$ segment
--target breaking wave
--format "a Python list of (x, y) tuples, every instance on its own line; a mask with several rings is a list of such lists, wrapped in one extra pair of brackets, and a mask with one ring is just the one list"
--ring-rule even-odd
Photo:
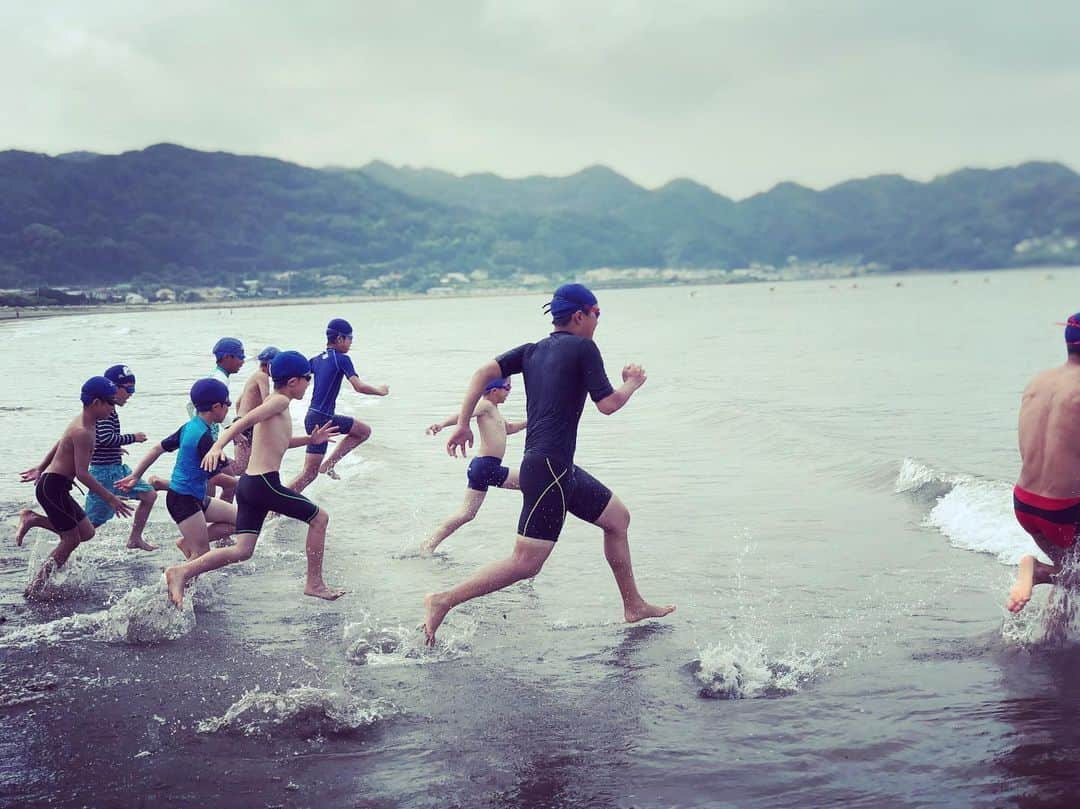
[(1023, 555), (1036, 552), (1030, 537), (1016, 522), (1012, 508), (1012, 485), (999, 481), (987, 480), (964, 474), (941, 472), (909, 458), (904, 460), (894, 485), (895, 491), (933, 504), (924, 517), (923, 525), (937, 530), (955, 547), (994, 555), (1004, 564), (1015, 565)]

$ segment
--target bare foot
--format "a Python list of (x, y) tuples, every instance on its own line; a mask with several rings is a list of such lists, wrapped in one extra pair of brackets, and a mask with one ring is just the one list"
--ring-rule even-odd
[(656, 618), (663, 617), (675, 611), (676, 605), (656, 606), (643, 601), (634, 608), (624, 608), (624, 618), (626, 622), (632, 623), (649, 618)]
[(28, 600), (34, 600), (40, 598), (44, 595), (45, 588), (49, 578), (58, 568), (55, 558), (49, 557), (39, 570), (32, 581), (28, 584), (24, 591), (24, 598)]
[(129, 538), (126, 548), (131, 549), (140, 549), (146, 551), (152, 551), (157, 550), (158, 546), (147, 542), (140, 537), (138, 538)]
[(1035, 566), (1035, 560), (1033, 556), (1027, 555), (1022, 558), (1019, 564), (1017, 578), (1009, 594), (1006, 606), (1010, 612), (1017, 613), (1023, 609), (1031, 599), (1034, 584)]
[(182, 605), (185, 587), (183, 573), (178, 566), (174, 566), (167, 568), (164, 572), (168, 593), (170, 599), (177, 609), (182, 609)]
[(340, 475), (335, 470), (335, 464), (327, 461), (320, 466), (319, 472), (326, 475), (334, 480), (340, 480)]
[(419, 552), (421, 557), (428, 557), (432, 556), (439, 543), (434, 543), (429, 539), (421, 544), (419, 547)]
[(317, 585), (307, 585), (304, 591), (305, 595), (319, 598), (330, 601), (335, 600), (344, 595), (346, 591), (343, 589), (329, 587), (322, 582)]
[(19, 516), (20, 518), (19, 526), (15, 536), (15, 543), (17, 547), (21, 547), (26, 533), (32, 527), (31, 522), (36, 515), (31, 509), (22, 509)]
[(435, 634), (451, 607), (449, 601), (441, 594), (432, 593), (425, 596), (424, 601), (426, 614), (423, 626), (428, 646), (435, 646)]

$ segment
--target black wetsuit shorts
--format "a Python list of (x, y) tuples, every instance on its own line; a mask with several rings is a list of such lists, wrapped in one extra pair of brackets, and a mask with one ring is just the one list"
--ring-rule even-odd
[(75, 502), (70, 493), (74, 481), (66, 476), (55, 473), (44, 473), (38, 477), (35, 488), (36, 499), (43, 508), (51, 524), (58, 533), (73, 530), (86, 516), (84, 510)]
[(578, 466), (566, 464), (543, 455), (527, 452), (523, 457), (519, 474), (523, 503), (518, 525), (518, 534), (525, 537), (555, 542), (560, 535), (567, 511), (585, 522), (595, 523), (613, 496), (611, 490)]
[(175, 524), (179, 524), (195, 514), (205, 512), (210, 497), (200, 498), (191, 495), (178, 493), (170, 489), (166, 496), (166, 507)]
[(301, 494), (288, 488), (281, 483), (278, 471), (269, 473), (252, 475), (245, 474), (240, 477), (236, 490), (237, 512), (235, 534), (259, 534), (268, 513), (272, 511), (308, 523), (316, 517), (320, 510), (318, 506)]

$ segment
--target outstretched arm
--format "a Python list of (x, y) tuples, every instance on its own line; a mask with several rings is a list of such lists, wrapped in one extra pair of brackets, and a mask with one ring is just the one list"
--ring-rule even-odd
[(348, 380), (356, 392), (369, 395), (384, 396), (388, 395), (389, 389), (387, 385), (372, 386), (361, 381), (358, 376), (351, 376)]
[(21, 482), (31, 482), (36, 480), (52, 461), (59, 446), (59, 440), (52, 447), (41, 462), (36, 466), (30, 468), (19, 474)]
[[(426, 433), (431, 435), (435, 435), (444, 428), (457, 424), (459, 415), (455, 414), (448, 417), (444, 420), (436, 423), (427, 428)], [(480, 415), (482, 408), (479, 404), (472, 414), (474, 418)]]
[(139, 462), (131, 474), (115, 483), (116, 487), (127, 490), (134, 486), (135, 484), (166, 450), (160, 442), (153, 446)]
[(514, 434), (527, 429), (527, 420), (523, 420), (519, 422), (507, 422), (506, 429), (508, 435)]
[(470, 418), (476, 411), (476, 407), (483, 393), (483, 389), (489, 379), (502, 376), (502, 371), (498, 362), (494, 360), (490, 360), (478, 369), (472, 376), (457, 418), (457, 427), (447, 443), (447, 452), (455, 458), (459, 447), (464, 458), (466, 451), (466, 444), (470, 449), (473, 445), (473, 437), (469, 424)]
[(328, 420), (327, 422), (315, 428), (311, 434), (302, 436), (293, 436), (290, 441), (289, 448), (293, 448), (315, 444), (328, 443), (334, 441), (339, 433), (339, 429), (332, 421)]
[(624, 383), (621, 387), (602, 399), (596, 402), (597, 409), (605, 415), (611, 415), (619, 410), (627, 403), (634, 392), (644, 384), (647, 379), (646, 371), (640, 366), (631, 364), (624, 367), (622, 374)]

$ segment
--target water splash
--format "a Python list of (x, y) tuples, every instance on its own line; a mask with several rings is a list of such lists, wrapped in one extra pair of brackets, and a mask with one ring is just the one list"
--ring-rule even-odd
[(0, 637), (0, 647), (13, 648), (26, 648), (41, 644), (53, 644), (89, 636), (98, 641), (139, 645), (148, 645), (177, 639), (190, 632), (196, 624), (191, 599), (185, 599), (183, 610), (177, 610), (169, 601), (163, 580), (155, 584), (135, 588), (106, 609), (90, 613), (81, 613), (38, 625), (25, 627)]
[(789, 696), (798, 692), (802, 686), (818, 677), (827, 670), (828, 662), (826, 651), (809, 652), (793, 648), (785, 654), (770, 657), (762, 643), (744, 636), (699, 652), (700, 658), (689, 663), (689, 669), (699, 686), (699, 695), (706, 698), (731, 700), (738, 699), (771, 698)]
[(300, 686), (281, 693), (260, 691), (258, 687), (244, 693), (222, 716), (209, 718), (198, 722), (198, 733), (229, 733), (242, 735), (271, 737), (275, 733), (303, 738), (354, 733), (400, 713), (393, 704), (383, 700), (361, 700), (310, 686)]
[[(401, 625), (381, 625), (366, 611), (358, 621), (347, 623), (343, 629), (343, 637), (347, 645), (347, 658), (355, 664), (373, 666), (418, 665), (456, 659), (470, 651), (467, 640), (475, 631), (475, 623), (458, 620), (456, 627), (449, 627), (444, 623), (440, 629), (437, 645), (433, 648), (427, 647), (422, 630)], [(454, 618), (464, 618), (459, 615)]]

